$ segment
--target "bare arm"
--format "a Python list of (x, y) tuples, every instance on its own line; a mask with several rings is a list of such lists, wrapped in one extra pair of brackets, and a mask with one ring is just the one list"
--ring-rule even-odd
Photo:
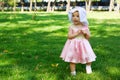
[(84, 34), (85, 38), (88, 39), (90, 38), (90, 35), (86, 34)]

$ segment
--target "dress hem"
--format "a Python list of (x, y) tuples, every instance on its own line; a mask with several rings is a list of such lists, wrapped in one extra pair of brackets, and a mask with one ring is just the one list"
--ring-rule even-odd
[(69, 61), (65, 60), (61, 57), (59, 58), (62, 58), (63, 61), (71, 63), (70, 62), (77, 64), (80, 64), (78, 63), (83, 64), (84, 64), (96, 61), (96, 56), (95, 59), (90, 60), (86, 62), (82, 62), (78, 61), (78, 62), (73, 61)]

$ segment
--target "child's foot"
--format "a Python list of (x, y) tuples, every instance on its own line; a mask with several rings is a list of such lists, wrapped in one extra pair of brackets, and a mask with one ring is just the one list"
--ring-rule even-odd
[(88, 66), (87, 64), (86, 68), (86, 72), (87, 74), (91, 74), (92, 72), (91, 66)]
[(74, 71), (70, 73), (72, 74), (70, 75), (75, 76), (76, 75), (76, 71)]

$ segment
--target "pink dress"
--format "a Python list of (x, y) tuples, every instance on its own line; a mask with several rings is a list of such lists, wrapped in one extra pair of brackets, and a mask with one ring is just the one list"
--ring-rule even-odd
[[(80, 35), (73, 39), (69, 39), (67, 40), (60, 56), (65, 62), (82, 63), (83, 64), (90, 62), (95, 61), (96, 56), (93, 51), (89, 42), (83, 35), (82, 33), (81, 35)], [(83, 32), (90, 36), (89, 30), (87, 26), (83, 26), (81, 29)], [(75, 26), (70, 26), (69, 29), (72, 33), (74, 33), (78, 31), (78, 28), (74, 27)]]

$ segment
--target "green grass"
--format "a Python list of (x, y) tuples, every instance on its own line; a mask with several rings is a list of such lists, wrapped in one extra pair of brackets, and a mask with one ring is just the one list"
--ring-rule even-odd
[(119, 62), (120, 56), (120, 14), (115, 13), (101, 12), (92, 12), (88, 13), (88, 18), (90, 26), (89, 26), (91, 33), (91, 37), (90, 42), (97, 56), (97, 60), (92, 64), (93, 72), (93, 74), (87, 75), (85, 72), (85, 65), (79, 64), (77, 64), (77, 75), (74, 77), (70, 76), (69, 63), (66, 63), (59, 58), (62, 49), (67, 38), (67, 34), (69, 23), (66, 13), (61, 13), (55, 12), (57, 13), (39, 13), (35, 14), (19, 13), (0, 13), (0, 80), (119, 80), (120, 78), (120, 60)]

